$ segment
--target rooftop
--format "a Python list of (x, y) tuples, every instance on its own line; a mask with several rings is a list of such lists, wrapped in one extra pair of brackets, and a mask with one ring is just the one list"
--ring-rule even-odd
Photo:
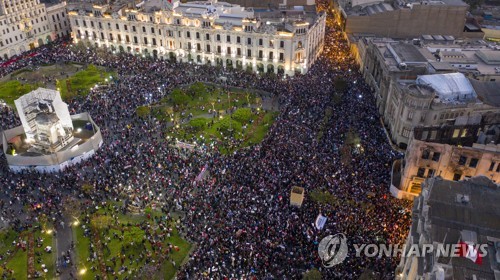
[(436, 5), (459, 6), (465, 6), (467, 5), (464, 1), (460, 0), (450, 0), (430, 1), (408, 0), (397, 0), (388, 2), (377, 0), (354, 0), (352, 1), (339, 1), (339, 4), (342, 8), (348, 15), (363, 16), (371, 16), (371, 15), (403, 9), (410, 10), (414, 8), (414, 6), (427, 5)]
[(448, 73), (444, 74), (422, 75), (417, 78), (416, 84), (421, 85), (426, 85), (434, 89), (436, 96), (439, 100), (435, 100), (440, 102), (449, 103), (460, 103), (469, 101), (476, 100), (477, 96), (475, 91), (470, 82), (462, 73)]
[[(500, 186), (494, 183), (485, 176), (480, 176), (462, 181), (448, 181), (438, 177), (426, 180), (421, 196), (415, 201), (414, 214), (419, 215), (419, 218), (425, 222), (425, 226), (421, 227), (423, 232), (411, 231), (417, 234), (424, 235), (430, 243), (458, 244), (459, 240), (476, 244), (487, 244), (500, 239), (500, 206), (498, 202), (500, 198)], [(437, 270), (441, 269), (448, 270), (445, 275), (450, 275), (450, 279), (495, 279), (495, 271), (499, 265), (495, 259), (495, 246), (488, 245), (488, 256), (483, 257), (483, 264), (479, 265), (466, 258), (457, 257), (453, 258), (438, 258), (433, 266), (424, 267), (423, 262), (419, 262), (421, 272), (430, 273), (431, 278), (436, 277)], [(412, 229), (418, 225), (413, 224)], [(451, 268), (446, 267), (451, 264)]]

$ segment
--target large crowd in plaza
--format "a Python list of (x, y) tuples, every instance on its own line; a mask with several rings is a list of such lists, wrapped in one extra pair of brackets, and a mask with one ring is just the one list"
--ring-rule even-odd
[[(382, 258), (353, 257), (354, 250), (343, 263), (331, 268), (324, 268), (317, 252), (318, 244), (324, 236), (341, 232), (345, 233), (350, 245), (364, 243), (400, 243), (404, 241), (410, 221), (405, 209), (408, 205), (390, 196), (388, 186), (392, 161), (400, 155), (391, 149), (380, 123), (371, 91), (364, 82), (341, 32), (334, 28), (333, 19), (329, 16), (323, 55), (306, 73), (284, 79), (269, 75), (258, 75), (239, 70), (186, 63), (178, 63), (128, 55), (99, 52), (92, 48), (70, 48), (63, 41), (33, 50), (36, 55), (28, 56), (0, 69), (0, 75), (4, 76), (20, 68), (69, 61), (94, 64), (116, 69), (119, 73), (117, 82), (105, 87), (93, 89), (88, 96), (68, 101), (71, 113), (90, 112), (95, 122), (101, 127), (105, 143), (93, 158), (58, 174), (10, 173), (4, 159), (0, 164), (3, 174), (0, 178), (2, 188), (1, 217), (17, 227), (27, 227), (42, 212), (57, 221), (63, 216), (62, 200), (67, 195), (78, 197), (90, 208), (105, 200), (116, 200), (124, 193), (134, 193), (138, 204), (156, 204), (166, 209), (178, 209), (184, 212), (181, 229), (186, 239), (197, 245), (177, 276), (182, 279), (239, 279), (244, 277), (259, 279), (295, 279), (311, 268), (318, 268), (326, 279), (356, 279), (366, 268), (377, 272), (384, 278), (393, 279), (396, 259)], [(165, 123), (137, 117), (135, 111), (138, 106), (157, 102), (177, 86), (199, 81), (220, 83), (220, 76), (226, 77), (224, 83), (229, 86), (261, 89), (277, 96), (280, 102), (280, 114), (262, 143), (252, 147), (239, 150), (230, 155), (222, 155), (215, 150), (208, 152), (198, 151), (186, 152), (173, 148), (161, 132), (169, 128)], [(359, 135), (362, 152), (353, 153), (348, 162), (341, 160), (341, 148), (349, 131), (354, 131)], [(320, 205), (306, 196), (313, 190), (327, 191), (335, 196), (340, 203), (333, 205)], [(2, 130), (21, 124), (11, 107), (0, 107)], [(291, 186), (305, 187), (306, 198), (301, 208), (288, 206)], [(340, 102), (334, 102), (334, 80), (337, 76), (348, 82), (348, 89)], [(319, 213), (329, 218), (323, 230), (317, 230), (312, 224)], [(19, 215), (26, 205), (44, 204), (41, 209), (26, 216)], [(196, 177), (207, 163), (209, 172), (205, 181), (193, 185)], [(84, 182), (93, 185), (96, 190), (86, 195), (80, 187)], [(333, 115), (324, 125), (325, 109), (332, 107)], [(321, 127), (324, 132), (323, 137), (317, 137)]]

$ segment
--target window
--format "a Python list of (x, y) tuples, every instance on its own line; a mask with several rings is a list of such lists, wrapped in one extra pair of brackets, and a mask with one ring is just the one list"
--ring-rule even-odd
[(421, 158), (424, 159), (429, 159), (430, 155), (430, 151), (428, 150), (424, 150), (422, 153), (422, 154)]
[(143, 26), (142, 29), (143, 32), (146, 33), (146, 27)]
[(148, 41), (146, 37), (144, 37), (144, 44), (148, 44)]
[(466, 137), (467, 135), (468, 130), (466, 128), (462, 130), (461, 137)]
[(430, 178), (434, 176), (435, 170), (433, 169), (428, 169), (427, 178)]
[(117, 22), (116, 27), (116, 29), (119, 30), (119, 24)]
[(284, 61), (284, 53), (280, 53), (279, 56), (279, 61)]
[(438, 162), (440, 158), (440, 152), (434, 152), (432, 157), (432, 161), (434, 161)]
[(410, 129), (406, 127), (405, 126), (402, 130), (402, 136), (405, 137), (409, 137), (410, 133)]
[[(217, 34), (216, 37), (216, 41), (220, 41), (220, 34)], [(208, 39), (207, 38), (207, 40), (208, 40)]]
[(461, 165), (465, 165), (467, 161), (467, 157), (463, 156), (460, 156), (460, 158), (458, 164)]
[(186, 37), (189, 38), (191, 38), (190, 33), (190, 31), (187, 31), (186, 33)]
[(206, 37), (206, 40), (210, 40), (210, 34), (207, 33), (205, 37)]
[(152, 45), (156, 46), (156, 39), (154, 38), (152, 38)]
[(197, 51), (201, 51), (201, 44), (199, 43), (197, 43)]
[(200, 37), (200, 33), (198, 32), (196, 32), (196, 39), (198, 39), (199, 41)]
[(469, 163), (469, 167), (474, 168), (476, 168), (478, 163), (478, 159), (476, 158), (471, 158), (470, 162)]
[(284, 41), (280, 41), (280, 48), (284, 48), (284, 44), (285, 46), (284, 42), (285, 43)]
[(460, 134), (460, 129), (454, 129), (452, 138), (457, 138)]
[(231, 42), (231, 38), (230, 35), (227, 35), (226, 38), (226, 42), (230, 43)]
[(457, 173), (455, 173), (453, 179), (455, 181), (459, 181), (461, 177), (461, 174)]
[(250, 49), (248, 49), (247, 52), (247, 57), (250, 58), (252, 57), (252, 53)]
[(124, 30), (127, 31), (128, 30), (128, 26), (126, 25), (124, 25)]
[(489, 169), (489, 171), (492, 171), (494, 169), (495, 163), (496, 162), (491, 162)]
[(132, 31), (135, 32), (136, 32), (136, 27), (134, 26), (132, 26)]
[(209, 52), (211, 52), (211, 48), (210, 45), (207, 45), (206, 47), (206, 51)]
[(414, 111), (408, 111), (407, 120), (412, 120), (414, 115)]
[(227, 47), (227, 54), (230, 55), (231, 53), (231, 48), (229, 47)]
[(259, 39), (259, 46), (262, 46), (263, 44), (263, 39)]
[(425, 168), (419, 168), (417, 173), (417, 177), (423, 178), (425, 175)]
[(221, 46), (217, 46), (217, 53), (219, 53), (220, 55), (221, 51)]
[(129, 35), (126, 35), (126, 43), (129, 43), (130, 42)]
[(252, 44), (252, 42), (251, 38), (247, 38), (247, 44), (250, 45)]
[(136, 36), (134, 36), (134, 43), (137, 44), (138, 44), (138, 40)]
[(237, 48), (237, 56), (241, 56), (241, 48)]
[(258, 57), (259, 58), (261, 58), (259, 59), (263, 58), (263, 51), (261, 50), (259, 50)]
[(240, 44), (241, 42), (241, 41), (240, 38), (241, 40), (240, 36), (237, 36), (237, 43)]

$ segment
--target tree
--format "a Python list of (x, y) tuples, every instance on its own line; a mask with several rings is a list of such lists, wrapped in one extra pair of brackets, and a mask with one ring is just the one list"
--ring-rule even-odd
[(188, 104), (191, 99), (188, 95), (185, 94), (182, 90), (178, 89), (174, 89), (171, 94), (172, 103), (175, 105), (182, 106), (184, 106)]
[(189, 126), (193, 129), (197, 131), (199, 131), (205, 128), (207, 124), (207, 120), (204, 118), (197, 118), (195, 119), (191, 119), (189, 122)]
[(312, 269), (308, 271), (303, 274), (303, 280), (320, 280), (322, 279), (322, 275), (320, 271), (319, 271), (315, 268)]
[(232, 127), (233, 131), (241, 131), (242, 129), (242, 125), (238, 121), (230, 119), (231, 118), (223, 118), (219, 123), (219, 127), (222, 132), (229, 132), (229, 131)]
[(189, 93), (192, 97), (199, 96), (206, 96), (208, 93), (207, 88), (204, 83), (198, 82), (196, 82), (190, 86), (188, 91)]
[(130, 228), (124, 232), (124, 239), (123, 239), (126, 244), (132, 244), (135, 246), (141, 244), (144, 238), (144, 231), (137, 227), (132, 227)]
[(249, 122), (252, 116), (252, 113), (250, 108), (238, 108), (233, 114), (232, 116), (234, 120), (236, 120), (241, 123), (245, 123)]
[(144, 118), (150, 115), (151, 111), (151, 109), (147, 106), (140, 106), (136, 108), (136, 113), (139, 117)]

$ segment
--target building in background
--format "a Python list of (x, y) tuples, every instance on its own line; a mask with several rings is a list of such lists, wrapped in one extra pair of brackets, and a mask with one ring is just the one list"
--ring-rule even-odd
[[(1, 59), (7, 59), (12, 56), (17, 55), (23, 52), (40, 46), (56, 39), (58, 34), (68, 34), (69, 28), (69, 23), (66, 19), (65, 2), (54, 5), (47, 6), (38, 0), (26, 0), (22, 1), (6, 0), (0, 0), (0, 28), (1, 32), (0, 45), (0, 55)], [(59, 15), (59, 18), (55, 17), (56, 21), (52, 19), (52, 15)], [(61, 27), (55, 30), (55, 26), (59, 26), (61, 22)]]
[(52, 3), (53, 2), (44, 4), (46, 5), (47, 16), (51, 30), (51, 38), (56, 39), (66, 36), (70, 36), (71, 32), (71, 28), (67, 12), (66, 6), (66, 2), (60, 2)]
[(435, 250), (431, 252), (425, 252), (423, 256), (402, 257), (396, 271), (396, 280), (437, 279), (498, 279), (500, 263), (500, 209), (498, 202), (500, 198), (500, 187), (483, 176), (461, 181), (450, 181), (437, 177), (426, 180), (421, 194), (414, 202), (412, 217), (412, 224), (406, 242), (406, 253), (411, 246), (417, 246), (421, 252), (424, 246), (454, 245), (460, 242), (473, 246), (482, 244), (486, 244), (487, 255), (481, 257), (481, 262), (471, 254), (467, 257), (448, 257), (438, 256)]
[(404, 149), (408, 143), (410, 133), (415, 126), (432, 126), (450, 124), (459, 117), (472, 117), (499, 112), (500, 104), (496, 99), (500, 97), (500, 93), (496, 89), (500, 84), (500, 64), (498, 64), (500, 53), (494, 46), (481, 41), (460, 41), (451, 36), (436, 36), (424, 35), (417, 39), (402, 41), (392, 39), (371, 37), (360, 37), (356, 43), (359, 54), (360, 68), (367, 84), (372, 88), (376, 101), (376, 105), (393, 143)]
[(401, 38), (416, 38), (424, 34), (437, 35), (443, 35), (460, 37), (464, 34), (465, 19), (468, 8), (467, 4), (460, 0), (426, 1), (402, 0), (385, 2), (376, 0), (335, 0), (335, 9), (337, 13), (337, 20), (344, 31), (348, 34), (368, 34), (380, 37)]
[(478, 124), (469, 124), (415, 128), (404, 158), (394, 162), (391, 177), (391, 185), (390, 190), (392, 195), (398, 198), (412, 199), (420, 194), (422, 183), (428, 178), (439, 176), (443, 179), (457, 181), (480, 175), (486, 176), (495, 182), (500, 182), (500, 125), (486, 125)]
[(151, 0), (132, 7), (121, 5), (107, 6), (93, 6), (92, 10), (80, 9), (69, 13), (72, 29), (72, 34), (75, 41), (89, 42), (95, 46), (112, 48), (112, 50), (181, 61), (241, 68), (261, 72), (284, 73), (290, 75), (297, 73), (305, 73), (321, 52), (323, 47), (325, 27), (325, 14), (307, 10), (304, 6), (275, 11), (257, 10), (242, 7), (238, 5), (214, 1), (181, 3), (177, 0), (171, 2)]

